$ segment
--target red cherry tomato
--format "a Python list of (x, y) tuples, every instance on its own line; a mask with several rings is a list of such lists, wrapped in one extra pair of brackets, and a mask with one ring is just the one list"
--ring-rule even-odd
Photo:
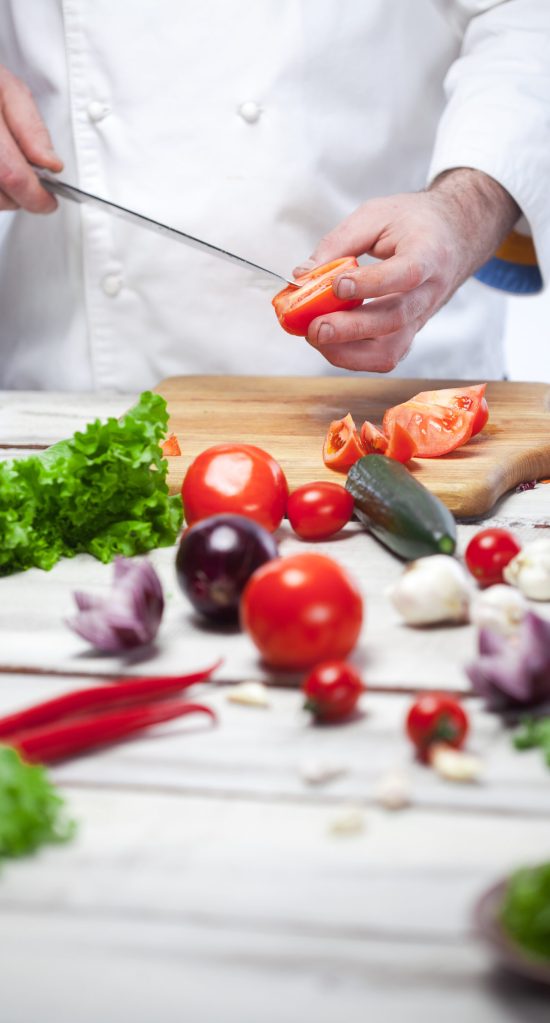
[(338, 532), (351, 518), (354, 508), (353, 497), (345, 488), (336, 483), (321, 481), (307, 484), (296, 489), (289, 496), (287, 503), (287, 515), (293, 529), (303, 540), (323, 540)]
[(406, 720), (406, 729), (408, 736), (414, 745), (420, 758), (425, 761), (429, 759), (430, 750), (434, 745), (443, 744), (456, 748), (462, 748), (469, 728), (469, 720), (460, 702), (452, 696), (440, 693), (425, 693), (418, 697), (410, 707)]
[(487, 402), (484, 396), (488, 384), (484, 383), (478, 385), (421, 392), (414, 396), (411, 400), (424, 403), (455, 407), (473, 413), (472, 437), (481, 431), (488, 421), (489, 413)]
[(345, 472), (361, 457), (366, 454), (351, 414), (348, 413), (343, 419), (331, 422), (323, 447), (323, 458), (325, 465), (333, 470)]
[(509, 531), (499, 528), (491, 528), (478, 532), (470, 541), (465, 552), (466, 565), (481, 587), (485, 587), (504, 582), (503, 570), (510, 561), (519, 553), (521, 546), (515, 538)]
[(276, 560), (259, 568), (248, 581), (241, 600), (241, 621), (266, 662), (272, 666), (284, 669), (304, 669), (329, 658), (344, 659), (356, 644), (362, 624), (363, 606), (361, 595), (344, 570), (333, 560), (320, 554), (308, 552)]
[(342, 300), (337, 297), (332, 288), (334, 280), (346, 270), (358, 268), (358, 263), (356, 257), (344, 257), (315, 268), (297, 279), (296, 285), (290, 285), (275, 296), (272, 302), (281, 325), (288, 333), (305, 337), (312, 321), (318, 316), (356, 307), (361, 304), (363, 300)]
[(415, 456), (424, 458), (435, 457), (449, 453), (467, 442), (471, 438), (474, 419), (473, 413), (450, 406), (422, 403), (415, 400), (411, 400), (387, 410), (383, 418), (383, 431), (390, 438), (397, 421), (411, 437), (415, 447)]
[(242, 515), (253, 519), (272, 532), (278, 527), (285, 512), (288, 488), (285, 476), (280, 466), (268, 453), (257, 447), (246, 444), (223, 444), (211, 447), (202, 452), (189, 466), (182, 485), (182, 498), (187, 524), (191, 525), (197, 521), (215, 514), (226, 513)]
[(312, 712), (314, 718), (319, 721), (332, 722), (347, 718), (352, 714), (365, 687), (357, 671), (344, 661), (327, 661), (315, 666), (302, 684), (302, 690), (306, 698), (304, 707)]

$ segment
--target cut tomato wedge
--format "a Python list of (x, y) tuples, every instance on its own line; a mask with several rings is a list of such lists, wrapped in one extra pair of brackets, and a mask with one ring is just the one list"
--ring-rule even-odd
[(161, 445), (161, 449), (164, 456), (180, 456), (182, 453), (176, 434), (172, 432), (169, 434)]
[(409, 399), (412, 401), (458, 408), (472, 413), (474, 418), (471, 436), (474, 436), (483, 429), (489, 419), (489, 411), (485, 395), (487, 383), (477, 385), (420, 392)]
[(411, 434), (403, 427), (399, 421), (396, 421), (390, 436), (385, 453), (386, 456), (402, 463), (409, 461), (416, 453), (416, 444)]
[(361, 426), (360, 435), (361, 442), (367, 454), (374, 453), (385, 454), (388, 446), (388, 439), (375, 425), (366, 420)]
[(332, 283), (338, 275), (347, 269), (354, 269), (359, 266), (356, 257), (344, 257), (315, 268), (297, 279), (296, 285), (290, 285), (278, 293), (272, 300), (279, 321), (284, 330), (291, 334), (305, 337), (311, 323), (316, 317), (338, 311), (354, 308), (363, 303), (361, 299), (347, 300), (339, 299), (332, 290)]
[(352, 416), (348, 413), (344, 418), (331, 422), (323, 447), (323, 460), (328, 467), (334, 470), (345, 472), (360, 458), (366, 454), (362, 444)]
[(383, 430), (387, 437), (391, 437), (397, 422), (410, 436), (415, 446), (415, 456), (424, 458), (435, 457), (449, 453), (467, 442), (471, 436), (474, 419), (473, 413), (454, 407), (423, 403), (414, 399), (386, 410), (383, 421)]

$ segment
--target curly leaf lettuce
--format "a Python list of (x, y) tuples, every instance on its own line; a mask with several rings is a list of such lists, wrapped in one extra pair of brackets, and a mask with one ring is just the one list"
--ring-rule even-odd
[(75, 824), (65, 816), (63, 799), (51, 783), (45, 770), (41, 765), (30, 765), (22, 761), (16, 750), (2, 745), (0, 749), (0, 858), (17, 857), (31, 853), (45, 843), (65, 842), (74, 836)]
[(166, 479), (168, 466), (160, 447), (168, 422), (166, 401), (159, 395), (144, 391), (137, 405), (119, 420), (110, 417), (106, 422), (95, 421), (69, 439), (59, 442), (38, 455), (0, 464), (0, 576), (33, 567), (49, 570), (63, 556), (70, 557), (86, 551), (105, 563), (118, 555), (129, 556), (174, 543), (182, 520), (182, 508), (179, 496), (169, 497)]

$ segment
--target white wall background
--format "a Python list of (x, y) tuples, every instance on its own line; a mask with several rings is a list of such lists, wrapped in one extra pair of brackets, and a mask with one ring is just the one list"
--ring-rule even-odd
[(506, 334), (506, 347), (509, 379), (516, 380), (550, 382), (550, 287), (539, 296), (510, 298), (508, 302), (508, 318)]

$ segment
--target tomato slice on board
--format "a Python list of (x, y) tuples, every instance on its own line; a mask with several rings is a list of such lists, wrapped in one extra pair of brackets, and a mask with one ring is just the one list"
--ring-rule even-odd
[(362, 444), (352, 416), (349, 413), (342, 419), (331, 422), (323, 447), (323, 458), (325, 465), (334, 470), (345, 472), (360, 458), (366, 454)]
[(416, 446), (412, 437), (398, 421), (393, 426), (389, 438), (372, 423), (365, 421), (362, 425), (360, 433), (361, 442), (367, 454), (380, 453), (403, 463), (410, 460), (416, 452)]
[(385, 454), (388, 446), (388, 439), (375, 425), (366, 420), (361, 426), (360, 435), (361, 442), (367, 454), (376, 453)]
[(474, 436), (483, 429), (489, 419), (489, 411), (485, 395), (487, 383), (477, 385), (420, 392), (413, 396), (410, 400), (424, 403), (455, 407), (473, 413), (474, 419), (471, 436)]
[(161, 445), (162, 452), (164, 456), (181, 456), (182, 452), (176, 434), (172, 432), (169, 434)]
[(359, 267), (356, 257), (344, 257), (315, 268), (297, 279), (296, 286), (290, 285), (278, 293), (272, 300), (279, 321), (284, 330), (291, 334), (305, 337), (312, 321), (320, 315), (353, 308), (362, 304), (362, 299), (346, 300), (339, 299), (332, 290), (332, 283), (338, 275), (347, 269), (353, 269)]
[(390, 438), (397, 421), (409, 433), (416, 447), (415, 456), (426, 458), (440, 456), (449, 453), (467, 442), (471, 438), (474, 414), (454, 407), (423, 403), (411, 400), (387, 410), (383, 419), (383, 431)]

